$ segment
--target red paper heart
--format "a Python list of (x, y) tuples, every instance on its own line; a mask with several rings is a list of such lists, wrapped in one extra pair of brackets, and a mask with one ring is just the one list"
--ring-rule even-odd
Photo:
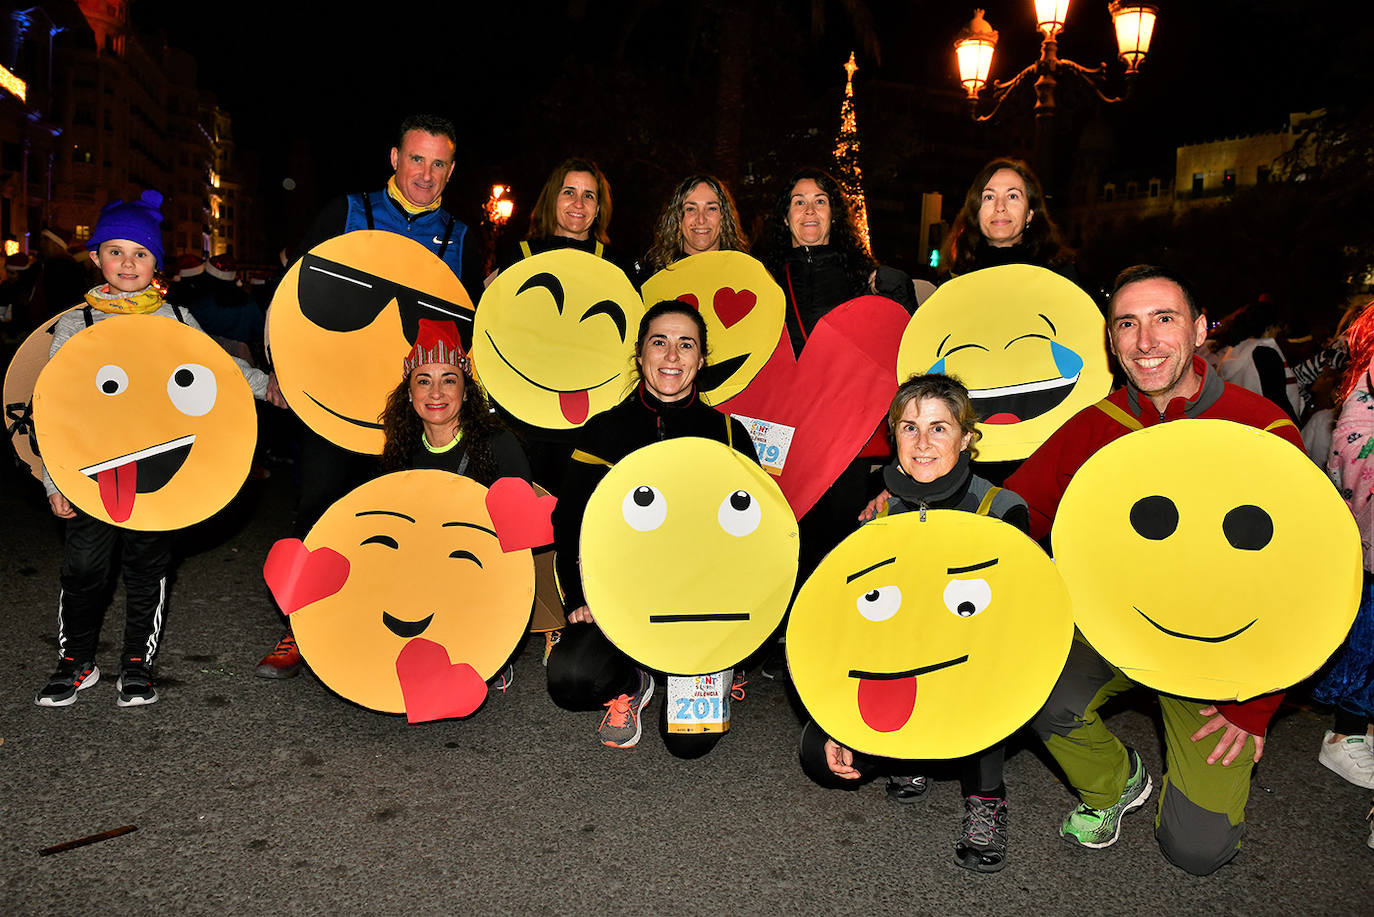
[(551, 516), (557, 500), (552, 496), (537, 496), (529, 482), (514, 476), (499, 479), (489, 488), (485, 503), (496, 530), (503, 551), (508, 552), (541, 546), (553, 542)]
[(677, 298), (678, 301), (686, 303), (690, 305), (695, 309), (700, 311), (699, 301), (695, 294), (688, 292), (680, 294)]
[(757, 296), (752, 290), (744, 290), (736, 291), (728, 286), (717, 290), (713, 298), (713, 309), (725, 328), (730, 328), (748, 314), (757, 305)]
[(264, 579), (282, 611), (288, 615), (308, 605), (337, 593), (346, 582), (350, 570), (348, 558), (325, 546), (310, 552), (301, 540), (295, 538), (281, 539), (272, 546), (263, 567)]
[(396, 659), (396, 670), (402, 693), (407, 720), (412, 723), (427, 722), (440, 719), (468, 716), (480, 707), (487, 694), (487, 684), (471, 665), (464, 663), (451, 664), (447, 650), (441, 645), (422, 638), (414, 638), (405, 645)]
[(788, 425), (796, 429), (782, 473), (774, 476), (798, 518), (802, 517), (859, 453), (886, 412), (896, 388), (896, 363), (899, 344), (910, 315), (898, 304), (884, 297), (866, 295), (837, 306), (819, 321), (810, 334), (800, 360), (795, 359), (786, 329), (768, 362), (743, 392), (717, 407), (723, 412)]

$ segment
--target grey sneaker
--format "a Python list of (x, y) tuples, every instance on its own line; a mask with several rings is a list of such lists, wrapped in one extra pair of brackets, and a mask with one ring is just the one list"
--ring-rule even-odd
[(927, 792), (928, 786), (928, 778), (922, 775), (906, 776), (889, 775), (887, 779), (886, 792), (888, 798), (895, 802), (907, 804), (913, 803)]
[(988, 873), (997, 872), (1004, 868), (1006, 861), (1008, 826), (1007, 802), (1005, 798), (994, 798), (972, 795), (965, 798), (965, 812), (961, 826), (961, 836), (955, 846), (955, 855), (958, 865), (977, 872)]
[(149, 705), (156, 703), (159, 698), (148, 667), (142, 664), (142, 660), (130, 660), (121, 666), (120, 673), (116, 684), (118, 695), (116, 702), (119, 707), (127, 707)]
[(653, 678), (643, 670), (638, 670), (639, 684), (636, 694), (619, 696), (604, 704), (608, 709), (597, 731), (601, 744), (612, 748), (626, 749), (634, 747), (638, 742), (642, 734), (641, 712), (652, 697), (654, 686)]
[(75, 702), (77, 692), (96, 684), (100, 677), (99, 668), (92, 662), (80, 663), (70, 657), (64, 657), (45, 685), (35, 697), (35, 704), (40, 706), (55, 707), (68, 706)]
[(1076, 807), (1065, 819), (1061, 828), (1061, 836), (1072, 844), (1093, 849), (1105, 848), (1115, 843), (1119, 836), (1122, 817), (1126, 813), (1144, 805), (1152, 791), (1152, 782), (1139, 755), (1132, 749), (1128, 749), (1132, 764), (1132, 769), (1121, 796), (1117, 802), (1108, 808), (1099, 810), (1083, 803)]

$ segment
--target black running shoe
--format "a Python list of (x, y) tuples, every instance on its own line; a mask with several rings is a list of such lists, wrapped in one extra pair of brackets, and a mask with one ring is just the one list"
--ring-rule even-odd
[(64, 657), (41, 691), (35, 697), (35, 704), (40, 706), (55, 707), (68, 706), (75, 702), (77, 692), (97, 683), (100, 677), (98, 667), (92, 662), (80, 663), (70, 657)]
[(118, 690), (117, 705), (121, 707), (128, 707), (155, 704), (158, 700), (158, 695), (148, 667), (144, 664), (142, 659), (133, 658), (124, 660), (121, 665), (120, 674), (116, 685)]

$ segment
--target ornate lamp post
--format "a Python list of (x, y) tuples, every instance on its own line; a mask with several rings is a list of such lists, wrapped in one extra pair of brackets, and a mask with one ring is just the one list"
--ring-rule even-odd
[(499, 237), (504, 227), (514, 212), (514, 203), (509, 194), (512, 189), (508, 185), (498, 184), (492, 186), (491, 194), (483, 206), (484, 219), (492, 226), (490, 237), (490, 249), (485, 260), (484, 275), (490, 274), (494, 266)]
[[(1073, 73), (1082, 79), (1103, 102), (1113, 104), (1123, 99), (1105, 95), (1106, 63), (1090, 68), (1057, 55), (1058, 36), (1064, 25), (1070, 0), (1035, 0), (1037, 25), (1042, 34), (1039, 58), (1010, 79), (992, 83), (993, 106), (987, 114), (978, 115), (979, 95), (988, 84), (998, 34), (983, 18), (983, 10), (977, 9), (968, 27), (954, 41), (960, 81), (967, 92), (971, 117), (978, 121), (985, 121), (995, 116), (1008, 96), (1019, 86), (1034, 77), (1036, 128), (1035, 156), (1037, 173), (1046, 189), (1052, 187), (1052, 126), (1056, 107), (1055, 92), (1061, 72)], [(1114, 0), (1109, 5), (1116, 31), (1119, 55), (1125, 64), (1126, 88), (1128, 93), (1140, 66), (1148, 53), (1158, 10), (1154, 3)]]

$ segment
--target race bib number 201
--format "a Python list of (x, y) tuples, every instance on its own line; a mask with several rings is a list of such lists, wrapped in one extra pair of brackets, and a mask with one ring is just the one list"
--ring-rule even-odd
[(690, 676), (667, 676), (667, 729), (669, 733), (688, 734), (722, 733), (728, 730), (730, 718), (730, 693), (734, 674), (732, 669), (708, 675)]

